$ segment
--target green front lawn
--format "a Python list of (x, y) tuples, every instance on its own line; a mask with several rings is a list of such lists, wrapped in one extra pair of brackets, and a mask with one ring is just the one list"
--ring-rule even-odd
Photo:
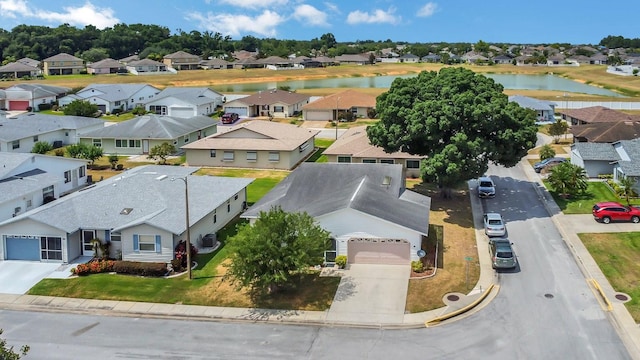
[[(569, 198), (565, 198), (559, 195), (550, 185), (547, 181), (544, 181), (545, 186), (549, 191), (557, 204), (564, 214), (590, 214), (593, 205), (598, 202), (611, 201), (616, 201), (625, 204), (626, 200), (620, 198), (612, 192), (608, 186), (603, 182), (589, 182), (587, 190), (584, 194), (579, 195)], [(630, 202), (633, 204), (640, 204), (640, 199), (635, 199)]]
[(581, 240), (599, 266), (602, 271), (610, 283), (617, 292), (622, 292), (631, 296), (631, 300), (624, 305), (637, 323), (640, 322), (640, 288), (638, 284), (640, 281), (640, 268), (638, 265), (640, 262), (640, 232), (628, 232), (626, 233), (606, 233), (578, 234)]

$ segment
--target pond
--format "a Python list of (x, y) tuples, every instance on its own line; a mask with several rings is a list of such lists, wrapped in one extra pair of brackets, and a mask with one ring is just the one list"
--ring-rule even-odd
[[(405, 75), (401, 76), (373, 76), (367, 77), (333, 78), (310, 80), (298, 80), (275, 82), (263, 82), (219, 85), (211, 86), (216, 90), (221, 92), (244, 93), (250, 93), (286, 86), (292, 90), (326, 88), (389, 88), (393, 80), (399, 77), (411, 77), (416, 75)], [(505, 89), (538, 90), (550, 90), (617, 97), (624, 97), (624, 96), (609, 90), (550, 75), (495, 74), (486, 74), (484, 75), (503, 85)]]

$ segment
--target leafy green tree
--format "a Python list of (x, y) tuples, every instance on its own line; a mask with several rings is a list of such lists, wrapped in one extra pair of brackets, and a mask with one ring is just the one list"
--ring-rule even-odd
[(66, 147), (66, 151), (69, 156), (70, 157), (80, 159), (78, 158), (82, 158), (82, 154), (86, 152), (87, 145), (83, 143), (76, 143), (78, 144), (73, 144), (69, 145)]
[(89, 160), (91, 166), (93, 165), (95, 161), (102, 157), (104, 153), (102, 148), (93, 145), (91, 146), (87, 146), (82, 154), (82, 158)]
[(160, 160), (160, 164), (166, 164), (166, 159), (167, 161), (168, 156), (176, 152), (176, 149), (174, 145), (167, 142), (163, 143), (155, 146), (150, 149), (148, 156), (149, 159), (157, 160), (158, 159)]
[(478, 177), (487, 171), (489, 162), (512, 167), (535, 145), (537, 130), (534, 113), (508, 100), (501, 85), (486, 77), (463, 68), (443, 68), (438, 72), (422, 72), (416, 77), (395, 79), (389, 91), (378, 96), (376, 108), (380, 121), (366, 130), (371, 143), (390, 153), (402, 150), (411, 154), (425, 156), (421, 169), (423, 180), (436, 183), (443, 191), (443, 196), (448, 197), (450, 188), (464, 181)]
[(108, 50), (103, 48), (92, 48), (90, 49), (85, 51), (81, 53), (79, 57), (86, 61), (90, 63), (99, 61), (108, 58), (109, 56)]
[(556, 144), (559, 143), (560, 137), (566, 133), (568, 129), (568, 125), (567, 122), (561, 119), (557, 119), (555, 123), (551, 124), (549, 127), (549, 134), (554, 137), (554, 141)]
[(560, 196), (569, 197), (582, 193), (588, 188), (588, 180), (585, 169), (569, 162), (564, 162), (552, 168), (548, 180), (551, 185)]
[[(15, 352), (13, 346), (9, 347), (5, 339), (0, 338), (0, 359), (5, 360), (18, 360), (25, 356), (30, 349), (29, 345), (24, 345), (20, 348), (18, 352)], [(0, 329), (0, 335), (4, 332)]]
[(616, 189), (618, 190), (618, 195), (624, 197), (628, 205), (630, 205), (630, 198), (635, 197), (638, 195), (635, 189), (636, 182), (635, 178), (629, 177), (630, 176), (625, 176), (618, 181), (620, 186)]
[(93, 117), (98, 111), (98, 106), (87, 101), (79, 100), (74, 100), (63, 108), (64, 115), (80, 116), (87, 117)]
[(31, 152), (33, 153), (40, 154), (45, 154), (53, 149), (53, 147), (50, 143), (43, 141), (39, 141), (34, 144)]
[(539, 155), (540, 159), (543, 160), (548, 159), (553, 157), (557, 154), (556, 153), (554, 149), (551, 145), (547, 144), (545, 144), (540, 148)]
[(119, 162), (119, 158), (117, 154), (110, 154), (108, 158), (108, 160), (111, 165), (111, 169), (115, 169), (118, 162)]
[(253, 225), (249, 224), (240, 225), (237, 234), (228, 240), (232, 260), (228, 266), (228, 276), (241, 287), (250, 287), (253, 291), (272, 293), (286, 285), (291, 284), (296, 275), (312, 266), (322, 264), (324, 251), (329, 248), (329, 233), (316, 224), (314, 219), (306, 213), (287, 213), (278, 206), (267, 212), (261, 212)]

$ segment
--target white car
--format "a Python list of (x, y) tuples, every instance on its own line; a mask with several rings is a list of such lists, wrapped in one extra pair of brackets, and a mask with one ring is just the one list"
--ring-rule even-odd
[(506, 227), (505, 223), (500, 214), (496, 213), (487, 213), (483, 215), (484, 221), (484, 228), (486, 236), (505, 236), (506, 232)]

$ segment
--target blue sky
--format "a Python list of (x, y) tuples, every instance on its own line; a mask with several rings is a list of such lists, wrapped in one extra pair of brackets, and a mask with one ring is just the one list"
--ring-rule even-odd
[(421, 0), (165, 0), (0, 0), (0, 28), (10, 30), (18, 24), (56, 26), (65, 23), (81, 28), (89, 23), (101, 29), (120, 23), (132, 24), (139, 23), (165, 26), (174, 32), (178, 29), (189, 32), (193, 30), (219, 32), (237, 40), (246, 35), (284, 39), (307, 40), (318, 38), (325, 33), (332, 33), (338, 42), (361, 40), (386, 40), (414, 42), (472, 42), (543, 43), (566, 42), (574, 44), (595, 44), (608, 35), (620, 35), (630, 39), (640, 37), (640, 23), (637, 19), (637, 2), (626, 0), (609, 3), (592, 0), (575, 1), (543, 0), (531, 1)]

